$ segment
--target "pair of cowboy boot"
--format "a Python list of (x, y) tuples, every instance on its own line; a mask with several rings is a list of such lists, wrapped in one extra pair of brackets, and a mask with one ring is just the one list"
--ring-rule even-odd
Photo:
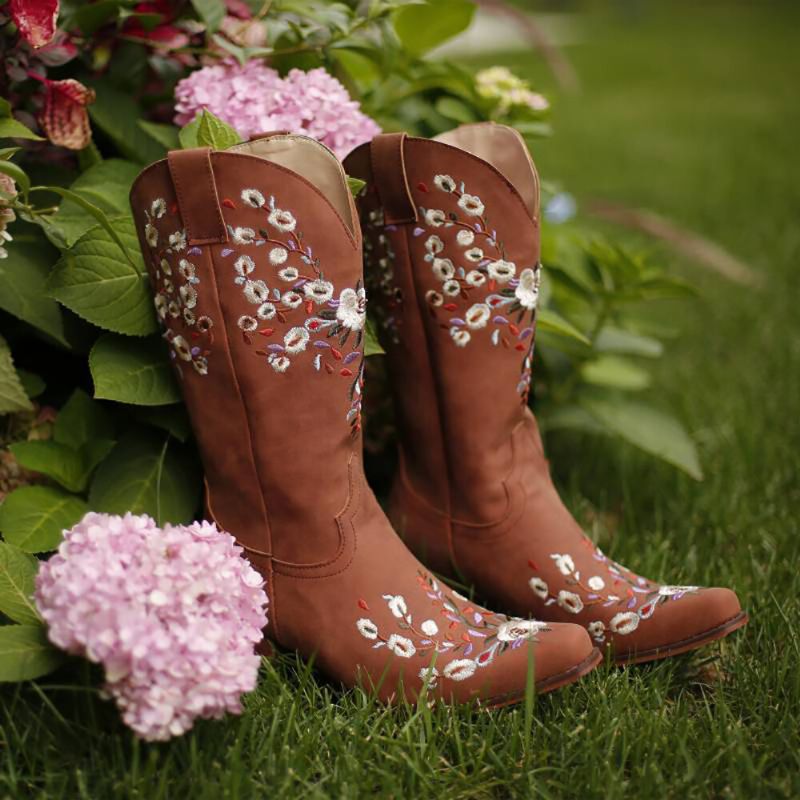
[[(564, 605), (542, 603), (549, 623), (529, 619), (535, 603), (494, 578), (515, 565), (489, 562), (487, 552), (508, 560), (509, 544), (523, 538), (538, 501), (555, 496), (540, 462), (529, 454), (534, 424), (516, 392), (513, 410), (499, 392), (510, 368), (496, 350), (480, 349), (484, 370), (470, 365), (457, 388), (462, 362), (451, 360), (445, 344), (463, 354), (481, 320), (468, 311), (460, 326), (452, 322), (453, 281), (470, 286), (483, 274), (479, 296), (524, 297), (524, 307), (538, 288), (535, 178), (517, 190), (502, 174), (515, 165), (470, 155), (464, 147), (384, 136), (352, 155), (347, 170), (369, 181), (361, 204), (373, 257), (378, 247), (397, 264), (380, 278), (382, 293), (402, 301), (389, 357), (393, 374), (406, 382), (409, 397), (400, 399), (405, 464), (392, 498), (392, 513), (412, 546), (436, 569), (449, 573), (454, 561), (478, 578), (478, 585), (525, 618), (508, 618), (471, 603), (431, 575), (400, 541), (366, 483), (360, 441), (365, 307), (361, 226), (342, 166), (323, 145), (301, 136), (274, 134), (217, 153), (202, 149), (178, 151), (146, 169), (134, 184), (130, 198), (158, 312), (205, 466), (207, 516), (234, 534), (264, 578), (272, 605), (268, 639), (311, 658), (335, 680), (372, 689), (384, 700), (427, 695), (459, 702), (477, 700), (496, 707), (522, 698), (531, 668), (539, 692), (570, 683), (595, 667), (602, 657), (585, 627), (558, 620)], [(473, 181), (487, 200), (497, 201), (509, 250), (504, 259), (474, 260), (474, 269), (443, 266), (445, 248), (485, 229), (484, 203), (460, 184)], [(462, 425), (448, 414), (470, 413), (468, 400), (491, 385), (501, 406), (487, 433), (460, 440), (458, 450), (444, 444)], [(524, 361), (533, 336), (509, 321), (499, 340)], [(416, 198), (440, 190), (472, 221), (472, 232), (455, 224), (442, 204)], [(448, 156), (428, 178), (430, 145)], [(477, 534), (463, 550), (462, 522)], [(681, 604), (697, 603), (706, 593), (686, 594)], [(563, 544), (556, 569), (562, 570), (569, 556)], [(513, 381), (526, 384), (530, 364)], [(539, 552), (538, 533), (525, 546)], [(533, 266), (509, 276), (514, 264)], [(520, 199), (533, 212), (521, 216)], [(495, 323), (484, 321), (490, 341)], [(434, 294), (423, 288), (435, 276)], [(429, 225), (442, 235), (424, 235)], [(494, 517), (504, 501), (509, 510)]]

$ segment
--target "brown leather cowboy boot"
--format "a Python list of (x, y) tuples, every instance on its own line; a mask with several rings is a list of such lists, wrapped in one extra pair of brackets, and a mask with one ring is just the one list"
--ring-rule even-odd
[(269, 639), (315, 660), (327, 674), (350, 686), (362, 682), (388, 701), (402, 693), (413, 700), (425, 684), (434, 696), (459, 701), (477, 699), (493, 706), (513, 702), (524, 694), (530, 654), (535, 662), (535, 684), (543, 691), (574, 681), (597, 663), (601, 656), (582, 628), (508, 619), (472, 604), (430, 576), (396, 536), (365, 481), (361, 457), (360, 427), (365, 311), (360, 227), (342, 167), (328, 149), (306, 137), (276, 134), (220, 152), (199, 149), (179, 151), (144, 170), (132, 188), (131, 203), (155, 297), (155, 305), (190, 414), (206, 472), (208, 515), (235, 535), (266, 580), (270, 601)]
[(621, 662), (646, 661), (689, 650), (730, 633), (748, 620), (732, 590), (662, 585), (638, 576), (604, 556), (584, 534), (560, 500), (551, 481), (535, 419), (527, 406), (539, 285), (539, 182), (523, 139), (511, 128), (487, 123), (465, 126), (431, 141), (387, 133), (356, 150), (346, 161), (347, 172), (368, 182), (359, 200), (365, 243), (368, 280), (382, 330), (401, 434), (400, 464), (391, 499), (390, 518), (411, 549), (434, 570), (445, 575), (457, 574), (504, 611), (551, 621), (575, 621), (585, 626), (597, 644), (613, 648), (613, 658)]

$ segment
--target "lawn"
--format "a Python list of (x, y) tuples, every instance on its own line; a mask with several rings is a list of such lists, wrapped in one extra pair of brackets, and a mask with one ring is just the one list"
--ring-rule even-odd
[[(583, 80), (582, 95), (553, 94), (555, 137), (533, 148), (543, 178), (564, 183), (579, 199), (601, 197), (653, 209), (718, 240), (764, 277), (760, 289), (741, 287), (658, 249), (700, 292), (668, 319), (677, 332), (657, 380), (657, 395), (686, 421), (700, 445), (706, 479), (699, 484), (619, 444), (561, 435), (547, 441), (557, 476), (570, 505), (612, 556), (648, 575), (674, 582), (715, 583), (736, 588), (753, 621), (733, 639), (690, 656), (630, 669), (602, 667), (577, 685), (515, 708), (489, 713), (466, 709), (382, 708), (358, 692), (341, 693), (289, 655), (265, 665), (260, 690), (248, 698), (246, 715), (220, 723), (204, 723), (179, 741), (157, 747), (138, 744), (116, 721), (115, 712), (88, 688), (76, 690), (64, 675), (1, 691), (0, 796), (15, 798), (239, 798), (262, 797), (604, 797), (800, 797), (800, 482), (800, 328), (797, 301), (800, 284), (800, 165), (795, 148), (800, 122), (797, 88), (800, 60), (796, 34), (800, 13), (787, 3), (700, 3), (618, 4), (583, 21), (584, 40), (568, 50)], [(518, 53), (480, 59), (480, 65), (504, 62), (548, 91), (552, 82), (534, 56)]]

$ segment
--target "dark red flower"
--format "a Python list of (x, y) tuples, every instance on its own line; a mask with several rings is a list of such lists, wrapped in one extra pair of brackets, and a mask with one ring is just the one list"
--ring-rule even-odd
[(72, 79), (53, 81), (45, 79), (45, 100), (39, 121), (47, 137), (53, 144), (74, 150), (80, 150), (87, 146), (91, 139), (91, 131), (86, 107), (95, 100), (95, 91)]
[(136, 5), (133, 10), (135, 14), (150, 15), (160, 15), (160, 20), (155, 26), (146, 26), (135, 15), (128, 19), (123, 27), (123, 33), (127, 36), (142, 40), (146, 43), (161, 49), (174, 49), (186, 46), (189, 41), (189, 36), (181, 29), (171, 24), (176, 14), (176, 3), (171, 3), (166, 0), (157, 0), (153, 2), (143, 2)]
[(34, 48), (38, 48), (48, 44), (54, 38), (59, 8), (59, 0), (10, 0), (8, 7), (9, 13), (21, 36)]

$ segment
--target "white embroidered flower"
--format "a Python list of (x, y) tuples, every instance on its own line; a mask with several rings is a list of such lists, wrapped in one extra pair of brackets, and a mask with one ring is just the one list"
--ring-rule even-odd
[(372, 640), (376, 639), (378, 635), (378, 628), (372, 620), (365, 618), (361, 618), (356, 623), (357, 628), (363, 637)]
[(256, 189), (251, 188), (242, 190), (241, 197), (242, 201), (253, 208), (260, 208), (264, 206), (265, 202), (264, 195)]
[(276, 306), (271, 302), (262, 303), (257, 310), (257, 316), (262, 320), (269, 320), (276, 316)]
[(197, 327), (204, 333), (210, 330), (213, 326), (213, 321), (210, 317), (206, 316), (200, 316), (197, 321)]
[(452, 193), (456, 188), (456, 182), (450, 175), (439, 174), (434, 177), (434, 183), (436, 187), (445, 192)]
[(557, 568), (563, 575), (570, 575), (575, 569), (574, 561), (570, 555), (566, 554), (552, 554), (551, 557), (554, 561)]
[(296, 226), (296, 218), (288, 211), (281, 210), (276, 208), (268, 215), (268, 222), (281, 231), (286, 232), (290, 232), (294, 230)]
[(476, 664), (473, 660), (467, 659), (456, 659), (447, 664), (443, 670), (444, 677), (454, 681), (462, 681), (472, 677), (477, 668)]
[(516, 264), (503, 260), (492, 261), (487, 267), (489, 277), (501, 284), (505, 284), (513, 278), (516, 272)]
[(196, 322), (195, 314), (188, 308), (184, 308), (182, 313), (185, 323), (189, 326), (194, 326)]
[(297, 291), (289, 291), (284, 293), (281, 300), (284, 306), (285, 306), (289, 309), (294, 309), (300, 306), (303, 302), (303, 298)]
[(275, 247), (270, 250), (269, 259), (271, 263), (276, 266), (284, 264), (288, 258), (288, 250), (283, 247)]
[(154, 299), (154, 303), (156, 311), (160, 319), (165, 319), (167, 314), (168, 302), (165, 296), (159, 293), (155, 295)]
[(163, 288), (166, 293), (171, 294), (174, 289), (172, 281), (168, 278), (163, 278)]
[(251, 332), (256, 330), (258, 326), (257, 320), (253, 317), (249, 315), (244, 315), (239, 317), (237, 324), (240, 329), (246, 332)]
[(202, 356), (197, 356), (192, 362), (192, 364), (197, 373), (201, 375), (208, 375), (208, 362), (206, 358)]
[(529, 580), (529, 585), (533, 592), (541, 599), (547, 599), (549, 592), (549, 587), (545, 581), (538, 577), (534, 577)]
[[(195, 278), (196, 272), (196, 268), (194, 264), (185, 259), (181, 259), (179, 262), (179, 273), (186, 281), (191, 281)], [(162, 262), (162, 269), (163, 267), (163, 260)]]
[(234, 263), (234, 268), (237, 274), (244, 277), (252, 273), (255, 268), (255, 263), (252, 258), (246, 255), (241, 255)]
[(441, 281), (445, 281), (453, 278), (455, 274), (455, 268), (451, 259), (434, 258), (432, 268), (434, 275)]
[(261, 280), (252, 281), (248, 280), (244, 286), (243, 292), (246, 299), (252, 304), (259, 305), (269, 300), (269, 290), (265, 282)]
[(403, 658), (411, 658), (416, 652), (416, 648), (410, 640), (397, 634), (392, 634), (386, 643), (387, 648), (396, 655)]
[(669, 597), (680, 594), (697, 591), (699, 587), (695, 586), (678, 586), (664, 585), (659, 587), (658, 591), (659, 595)]
[(171, 343), (176, 353), (182, 360), (188, 361), (192, 359), (191, 348), (187, 341), (181, 335), (177, 335), (172, 338)]
[(286, 267), (278, 272), (278, 275), (281, 280), (288, 282), (292, 282), (296, 281), (299, 277), (299, 270), (294, 267)]
[(448, 280), (442, 285), (442, 289), (445, 295), (452, 296), (456, 296), (460, 294), (461, 288), (459, 282), (456, 280)]
[(465, 253), (465, 257), (470, 261), (474, 263), (479, 263), (483, 259), (484, 255), (483, 250), (476, 247), (468, 249)]
[(579, 595), (562, 589), (558, 594), (557, 599), (558, 605), (570, 613), (577, 614), (583, 610), (583, 603)]
[(435, 688), (438, 682), (437, 680), (440, 675), (439, 671), (434, 667), (424, 667), (419, 671), (418, 676), (429, 688)]
[(158, 198), (154, 200), (153, 199), (150, 210), (150, 215), (157, 219), (163, 217), (167, 210), (166, 201), (162, 198)]
[(438, 632), (438, 625), (433, 619), (429, 619), (422, 622), (420, 628), (425, 635), (431, 637), (435, 636)]
[(436, 235), (432, 235), (425, 241), (425, 248), (430, 255), (437, 255), (443, 251), (444, 247), (442, 239)]
[(172, 249), (179, 252), (186, 248), (187, 240), (185, 231), (176, 231), (169, 235), (169, 244)]
[(408, 612), (406, 601), (402, 595), (384, 595), (383, 599), (387, 601), (387, 604), (392, 614), (397, 618), (402, 618), (406, 616)]
[(464, 347), (469, 343), (471, 336), (468, 331), (455, 327), (450, 327), (450, 334), (455, 344), (460, 347)]
[(611, 631), (620, 635), (626, 635), (632, 633), (639, 626), (639, 616), (633, 612), (622, 612), (615, 615), (610, 621), (609, 626)]
[(487, 279), (485, 274), (477, 270), (471, 270), (467, 274), (465, 279), (468, 285), (475, 287), (479, 287), (486, 283)]
[(529, 310), (535, 309), (537, 305), (539, 292), (539, 280), (536, 271), (530, 268), (526, 268), (521, 273), (519, 279), (519, 284), (515, 290), (515, 295), (520, 304), (525, 308)]
[(179, 292), (181, 299), (185, 307), (190, 309), (196, 306), (198, 295), (196, 289), (190, 285), (186, 284), (181, 286)]
[(428, 290), (425, 296), (426, 300), (431, 306), (436, 307), (441, 306), (444, 301), (442, 294), (434, 290)]
[(304, 327), (293, 327), (285, 334), (284, 341), (286, 352), (290, 354), (296, 354), (305, 350), (310, 337), (309, 333)]
[(251, 228), (239, 226), (233, 229), (231, 233), (234, 243), (242, 245), (246, 245), (251, 244), (255, 241), (256, 235), (255, 231)]
[(145, 226), (145, 237), (147, 242), (150, 247), (155, 247), (158, 243), (158, 232), (156, 228), (152, 224), (148, 223)]
[(425, 213), (425, 220), (427, 224), (433, 227), (440, 227), (445, 223), (447, 218), (444, 211), (436, 209), (428, 209)]
[(604, 638), (605, 626), (604, 621), (598, 620), (589, 623), (587, 627), (589, 634), (596, 640), (601, 640)]
[(505, 642), (509, 642), (532, 639), (540, 632), (547, 629), (546, 623), (533, 620), (512, 619), (501, 624), (497, 630), (497, 640)]
[(462, 194), (458, 201), (458, 206), (470, 216), (480, 216), (484, 210), (484, 205), (479, 197), (467, 194)]
[(170, 301), (168, 305), (168, 312), (169, 316), (175, 319), (179, 317), (181, 312), (178, 303), (174, 301)]
[(592, 591), (598, 592), (605, 588), (605, 581), (599, 576), (593, 576), (588, 579), (587, 584)]
[(318, 278), (314, 280), (306, 282), (302, 287), (306, 297), (312, 300), (319, 305), (326, 303), (332, 298), (334, 290), (333, 284), (327, 281)]
[(278, 373), (284, 373), (289, 367), (291, 362), (288, 357), (276, 354), (271, 354), (267, 360), (269, 365)]
[(458, 231), (456, 238), (458, 244), (464, 247), (469, 247), (474, 243), (475, 237), (475, 233), (469, 229), (463, 228)]
[(345, 288), (341, 293), (339, 299), (339, 305), (337, 311), (337, 318), (342, 325), (352, 330), (359, 330), (364, 326), (366, 315), (366, 294), (363, 288), (356, 290), (349, 288)]
[(473, 329), (480, 329), (485, 327), (491, 316), (491, 311), (488, 305), (484, 303), (478, 303), (469, 308), (465, 315), (465, 320), (468, 326)]
[(169, 262), (166, 258), (162, 258), (160, 262), (160, 267), (163, 274), (168, 276), (172, 275), (172, 268)]

